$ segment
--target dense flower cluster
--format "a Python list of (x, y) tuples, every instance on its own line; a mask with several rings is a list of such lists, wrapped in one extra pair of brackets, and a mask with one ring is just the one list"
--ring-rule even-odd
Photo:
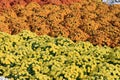
[(120, 5), (108, 5), (95, 0), (83, 0), (78, 3), (74, 3), (70, 5), (57, 5), (49, 4), (41, 6), (37, 3), (33, 2), (25, 6), (19, 5), (15, 5), (11, 7), (13, 8), (9, 8), (5, 10), (3, 10), (0, 14), (0, 31), (6, 32), (11, 34), (15, 34), (25, 29), (35, 32), (39, 35), (43, 35), (45, 34), (53, 37), (62, 36), (70, 39), (76, 42), (77, 41), (87, 41), (91, 42), (95, 45), (106, 45), (112, 47), (119, 46), (120, 44)]
[(119, 80), (120, 78), (120, 48), (118, 47), (112, 48), (105, 46), (102, 47), (98, 46), (93, 46), (91, 43), (87, 42), (79, 42), (75, 43), (71, 40), (66, 38), (61, 37), (53, 38), (46, 35), (38, 36), (34, 33), (32, 33), (28, 31), (24, 31), (16, 35), (11, 35), (6, 33), (0, 32), (0, 76), (3, 76), (10, 79), (11, 80), (24, 80), (22, 79), (31, 80), (79, 80), (83, 79), (88, 80)]
[(39, 5), (52, 4), (59, 5), (63, 4), (67, 4), (67, 5), (71, 4), (75, 2), (79, 2), (82, 0), (0, 0), (0, 11), (2, 11), (4, 9), (9, 8), (15, 5), (19, 5), (17, 4), (25, 6), (31, 2), (35, 2), (39, 4)]

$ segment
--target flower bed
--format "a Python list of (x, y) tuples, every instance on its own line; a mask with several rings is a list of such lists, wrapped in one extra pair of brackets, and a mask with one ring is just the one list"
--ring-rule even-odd
[(87, 42), (81, 42), (75, 43), (71, 40), (66, 38), (61, 37), (53, 38), (46, 35), (38, 36), (34, 33), (32, 33), (28, 31), (24, 31), (16, 35), (12, 35), (1, 32), (0, 33), (0, 76), (3, 76), (10, 79), (11, 80), (20, 80), (24, 79), (31, 80), (64, 80), (62, 79), (69, 80), (78, 80), (82, 79), (93, 80), (97, 79), (104, 80), (109, 80), (114, 79), (119, 80), (120, 78), (120, 48), (118, 47), (112, 48), (105, 46), (101, 47), (97, 46), (93, 46), (91, 43)]
[(0, 15), (0, 31), (6, 32), (12, 34), (16, 34), (25, 29), (36, 33), (39, 35), (48, 35), (53, 37), (62, 36), (68, 38), (69, 38), (75, 42), (78, 41), (88, 41), (94, 44), (95, 45), (106, 45), (111, 47), (120, 46), (120, 5), (112, 5), (110, 6), (104, 3), (99, 2), (94, 0), (95, 1), (91, 0), (87, 1), (88, 0), (85, 0), (78, 3), (74, 3), (70, 5), (57, 5), (49, 4), (42, 6), (41, 7), (38, 3), (32, 2), (25, 6), (20, 5), (16, 5), (11, 8), (6, 9), (1, 12)]

